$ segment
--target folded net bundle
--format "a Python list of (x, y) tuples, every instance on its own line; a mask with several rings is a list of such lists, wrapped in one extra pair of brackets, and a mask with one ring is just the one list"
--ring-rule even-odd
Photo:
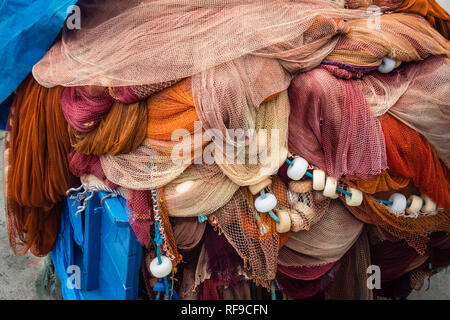
[(280, 249), (278, 260), (281, 265), (287, 266), (308, 267), (321, 266), (338, 261), (352, 246), (358, 238), (363, 228), (363, 224), (352, 216), (340, 202), (340, 200), (335, 200), (331, 202), (325, 215), (315, 224), (308, 230), (303, 230), (296, 232), (291, 232), (289, 238), (284, 247)]
[(222, 146), (222, 141), (214, 140), (214, 157), (220, 168), (233, 182), (241, 186), (246, 186), (256, 184), (266, 179), (275, 172), (283, 163), (287, 155), (287, 140), (289, 112), (290, 108), (287, 92), (285, 90), (271, 101), (262, 104), (257, 111), (253, 113), (252, 119), (254, 124), (253, 130), (255, 140), (251, 138), (246, 144), (241, 138), (236, 147), (232, 147), (231, 152), (229, 146)]
[(97, 128), (87, 133), (82, 133), (70, 127), (69, 129), (72, 146), (78, 151), (84, 154), (97, 156), (107, 154), (115, 155), (128, 153), (134, 150), (143, 142), (146, 137), (147, 121), (147, 108), (144, 102), (142, 102), (126, 105), (120, 102), (114, 102), (106, 116), (102, 119)]
[(366, 228), (364, 227), (356, 242), (340, 261), (340, 267), (334, 277), (334, 281), (329, 284), (324, 290), (324, 298), (328, 300), (372, 300), (374, 296), (373, 292), (367, 285), (367, 279), (368, 277), (367, 268), (373, 264), (371, 260), (370, 244)]
[(422, 62), (405, 65), (388, 74), (374, 73), (366, 76), (357, 82), (370, 105), (375, 116), (381, 116), (387, 112), (424, 136), (432, 146), (441, 160), (450, 168), (450, 133), (447, 129), (450, 125), (450, 109), (448, 105), (448, 93), (450, 89), (450, 59), (444, 56), (429, 57)]
[(225, 205), (240, 187), (225, 176), (217, 165), (198, 165), (194, 164), (187, 169), (178, 177), (167, 185), (164, 190), (166, 201), (170, 216), (181, 217), (208, 215), (214, 212)]
[(415, 186), (419, 189), (422, 194), (426, 194), (434, 200), (438, 207), (450, 210), (450, 171), (439, 159), (434, 151), (425, 138), (415, 131), (393, 117), (386, 114), (386, 118), (381, 121), (382, 128), (385, 135), (389, 172), (404, 177), (411, 178)]
[(48, 89), (41, 86), (32, 77), (28, 77), (17, 90), (17, 95), (13, 102), (12, 110), (9, 118), (10, 130), (7, 134), (5, 149), (8, 158), (5, 164), (5, 173), (7, 181), (5, 201), (10, 245), (15, 254), (24, 255), (29, 249), (35, 256), (46, 256), (53, 247), (58, 232), (61, 210), (60, 202), (65, 199), (66, 191), (76, 183), (75, 177), (70, 172), (67, 157), (70, 151), (70, 140), (66, 129), (67, 125), (61, 110), (60, 101), (62, 86)]
[(100, 156), (100, 160), (104, 173), (109, 180), (119, 185), (129, 189), (142, 190), (149, 190), (153, 188), (158, 188), (163, 186), (170, 182), (180, 175), (189, 165), (182, 162), (174, 162), (170, 155), (164, 155), (154, 150), (147, 138), (137, 149), (129, 153), (115, 156), (111, 155), (106, 155)]
[(378, 120), (374, 117), (366, 100), (361, 91), (355, 82), (337, 78), (323, 68), (317, 68), (311, 71), (300, 74), (294, 78), (289, 89), (289, 95), (291, 106), (291, 112), (289, 120), (289, 146), (292, 151), (306, 159), (310, 163), (318, 167), (334, 177), (339, 178), (343, 175), (354, 177), (365, 178), (380, 174), (387, 168), (385, 147), (383, 133)]
[(351, 28), (350, 32), (340, 37), (334, 49), (326, 58), (328, 60), (337, 61), (359, 66), (379, 66), (385, 56), (400, 62), (409, 62), (422, 60), (432, 55), (449, 55), (450, 51), (450, 43), (441, 35), (423, 18), (413, 14), (393, 13), (379, 16), (379, 28), (369, 23), (367, 19), (363, 19), (348, 21), (347, 25)]
[(119, 0), (105, 1), (79, 1), (82, 14), (83, 28), (77, 30), (63, 29), (61, 38), (33, 68), (33, 74), (38, 82), (46, 86), (62, 85), (67, 87), (90, 85), (111, 87), (149, 85), (185, 78), (259, 50), (289, 64), (292, 54), (304, 68), (311, 68), (320, 63), (321, 58), (331, 51), (337, 40), (332, 37), (340, 31), (336, 19), (356, 19), (363, 11), (343, 9), (343, 5), (328, 0), (240, 0), (222, 1), (202, 0), (197, 2), (172, 0), (125, 2)]

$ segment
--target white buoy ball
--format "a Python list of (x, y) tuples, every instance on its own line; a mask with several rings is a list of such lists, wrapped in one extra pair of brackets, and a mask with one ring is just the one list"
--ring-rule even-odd
[(405, 212), (407, 205), (407, 200), (405, 196), (403, 194), (399, 193), (394, 193), (389, 197), (389, 201), (390, 201), (394, 202), (392, 204), (388, 205), (389, 210), (396, 214), (402, 214)]
[(299, 180), (304, 176), (306, 172), (308, 167), (308, 163), (304, 158), (300, 157), (293, 159), (293, 165), (290, 165), (287, 171), (287, 174), (290, 179), (295, 180)]
[(162, 255), (161, 258), (161, 264), (159, 264), (158, 258), (155, 258), (151, 261), (150, 266), (150, 270), (153, 276), (157, 277), (158, 278), (163, 278), (167, 276), (171, 273), (172, 269), (172, 264), (171, 260), (167, 257)]
[(257, 197), (254, 204), (257, 211), (263, 213), (268, 212), (276, 207), (277, 203), (277, 199), (274, 195), (270, 193), (266, 193), (264, 200), (262, 196)]
[(381, 64), (378, 68), (378, 71), (382, 73), (388, 73), (395, 69), (396, 61), (390, 58), (386, 57), (384, 57)]

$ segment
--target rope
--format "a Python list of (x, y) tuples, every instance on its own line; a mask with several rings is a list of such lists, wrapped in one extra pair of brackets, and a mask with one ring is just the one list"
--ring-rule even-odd
[[(337, 187), (336, 190), (337, 191), (341, 193), (350, 197), (352, 196), (352, 193), (345, 190), (341, 188)], [(394, 203), (393, 202), (388, 200), (376, 199), (376, 201), (386, 205), (391, 205)], [(313, 174), (308, 171), (306, 171), (305, 175), (310, 178), (313, 179)], [(286, 158), (285, 162), (292, 166), (294, 165), (292, 161), (287, 158)], [(417, 218), (418, 215), (417, 214), (415, 215), (403, 215), (403, 216), (411, 218)], [(412, 204), (409, 202), (407, 202), (407, 207), (408, 207)], [(425, 201), (423, 201), (423, 204), (425, 204)], [(263, 192), (264, 191), (261, 191), (261, 195)]]
[[(85, 210), (89, 200), (93, 197), (96, 192), (104, 192), (109, 194), (102, 198), (101, 201), (102, 206), (106, 198), (121, 196), (121, 197), (126, 198), (119, 190), (112, 189), (104, 185), (89, 185), (84, 183), (77, 188), (71, 188), (65, 192), (70, 199), (75, 200), (73, 206), (78, 201), (82, 204), (76, 208), (79, 210), (74, 214), (77, 216)], [(75, 195), (71, 194), (74, 192), (78, 193)]]

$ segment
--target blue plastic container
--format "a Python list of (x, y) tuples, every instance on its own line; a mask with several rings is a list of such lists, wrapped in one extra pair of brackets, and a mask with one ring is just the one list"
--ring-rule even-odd
[[(100, 200), (107, 194), (99, 191), (89, 201), (85, 211), (77, 215), (75, 214), (80, 203), (78, 202), (73, 205), (74, 200), (67, 198), (63, 208), (59, 235), (51, 254), (55, 269), (62, 284), (62, 293), (64, 300), (133, 300), (138, 298), (139, 277), (142, 255), (142, 247), (136, 238), (128, 222), (126, 211), (126, 204), (124, 199), (120, 197), (105, 199), (103, 208), (100, 204)], [(81, 281), (77, 284), (77, 269)]]

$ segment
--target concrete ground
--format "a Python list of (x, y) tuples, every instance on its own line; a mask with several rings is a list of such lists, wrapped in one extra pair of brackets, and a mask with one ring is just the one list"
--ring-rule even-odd
[[(0, 300), (15, 300), (19, 299), (26, 300), (33, 300), (38, 299), (36, 292), (34, 283), (40, 270), (43, 265), (43, 259), (37, 258), (30, 254), (20, 257), (14, 255), (9, 246), (8, 237), (4, 207), (3, 186), (3, 170), (0, 170), (0, 247)], [(424, 288), (418, 291), (413, 291), (408, 298), (412, 300), (437, 299), (442, 300), (450, 300), (450, 269), (446, 269), (435, 275), (430, 278), (429, 288), (427, 291), (428, 283), (426, 279)], [(438, 3), (450, 13), (450, 0), (437, 0)], [(0, 155), (3, 153), (3, 133), (1, 130), (0, 135)], [(3, 168), (3, 157), (0, 156), (0, 168)]]
[[(8, 236), (4, 206), (3, 179), (3, 156), (0, 156), (0, 168), (2, 168), (0, 176), (0, 264), (0, 300), (8, 299), (9, 300), (33, 300), (38, 299), (35, 287), (35, 280), (43, 265), (43, 259), (37, 258), (28, 253), (24, 256), (15, 256), (9, 246)], [(3, 155), (4, 132), (0, 130), (0, 155)]]

